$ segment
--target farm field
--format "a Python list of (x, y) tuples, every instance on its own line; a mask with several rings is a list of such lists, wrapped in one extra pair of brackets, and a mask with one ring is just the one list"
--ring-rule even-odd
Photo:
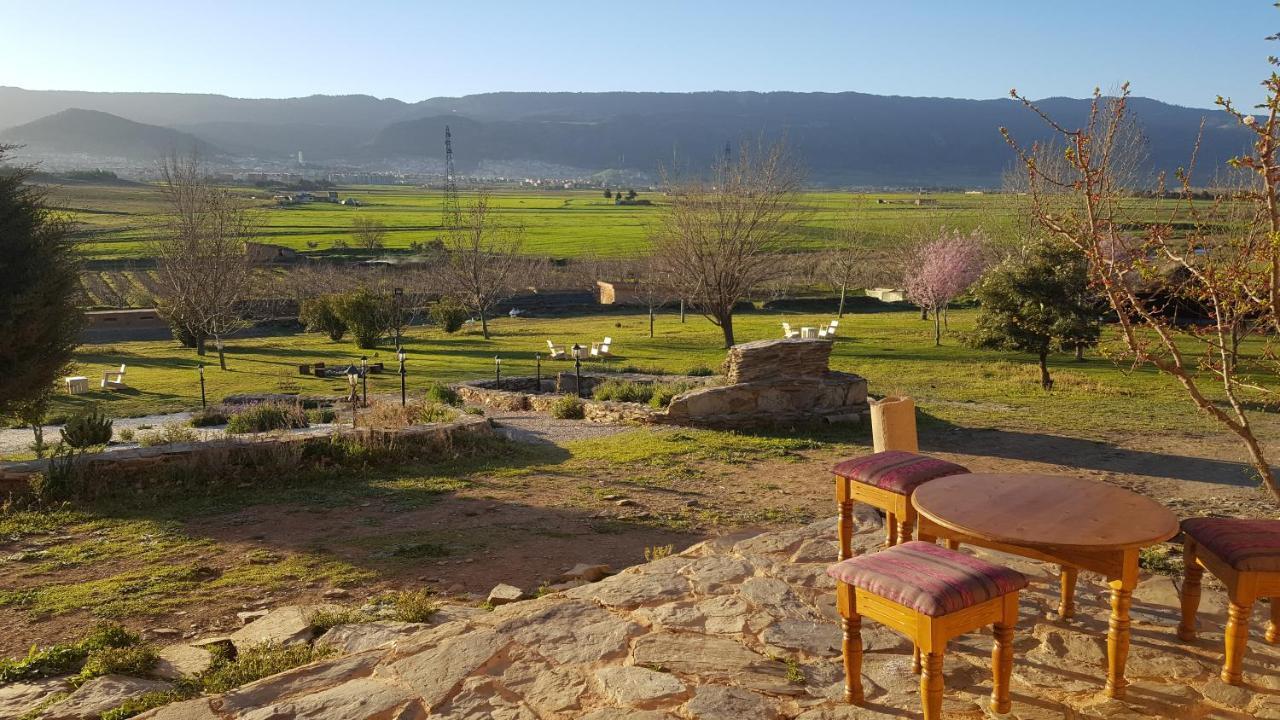
[[(787, 249), (798, 253), (830, 247), (837, 225), (852, 220), (871, 244), (888, 245), (944, 225), (965, 230), (981, 227), (997, 239), (1016, 235), (1015, 196), (939, 193), (922, 196), (934, 204), (914, 205), (916, 194), (863, 194), (831, 191), (805, 193), (806, 215)], [(378, 219), (387, 225), (386, 251), (408, 252), (412, 243), (427, 243), (441, 236), (439, 191), (408, 187), (365, 186), (339, 188), (340, 198), (354, 197), (363, 204), (357, 207), (318, 203), (278, 208), (270, 199), (271, 191), (244, 187), (236, 190), (260, 206), (263, 230), (260, 240), (319, 255), (369, 256), (350, 246), (352, 221), (357, 217)], [(494, 204), (504, 222), (523, 225), (525, 253), (559, 258), (620, 257), (642, 254), (646, 248), (646, 232), (662, 202), (661, 193), (641, 193), (640, 198), (651, 200), (655, 205), (616, 206), (595, 190), (551, 191), (493, 191)], [(52, 204), (66, 211), (82, 241), (86, 258), (97, 260), (135, 260), (147, 257), (147, 241), (154, 235), (163, 205), (159, 188), (142, 184), (98, 185), (57, 186), (52, 192)]]
[[(1056, 390), (1050, 395), (1041, 391), (1031, 356), (968, 349), (957, 336), (972, 326), (974, 310), (951, 310), (949, 332), (942, 347), (933, 347), (930, 322), (921, 322), (915, 312), (846, 313), (833, 354), (832, 368), (864, 375), (875, 395), (906, 393), (918, 399), (929, 415), (945, 423), (1021, 427), (1096, 437), (1127, 431), (1175, 432), (1204, 431), (1211, 425), (1192, 410), (1172, 382), (1148, 370), (1133, 370), (1092, 353), (1080, 364), (1065, 353), (1051, 358)], [(696, 367), (717, 368), (724, 358), (719, 331), (705, 319), (691, 314), (683, 326), (674, 314), (659, 314), (655, 339), (647, 338), (647, 318), (641, 313), (622, 312), (567, 318), (498, 319), (492, 322), (493, 340), (482, 340), (478, 328), (448, 335), (430, 327), (412, 327), (406, 336), (408, 384), (411, 393), (434, 381), (450, 382), (492, 375), (495, 355), (501, 357), (504, 376), (534, 374), (534, 353), (545, 353), (548, 338), (565, 347), (612, 336), (618, 358), (609, 365), (682, 374)], [(320, 334), (298, 334), (232, 339), (227, 344), (228, 371), (220, 371), (213, 351), (203, 359), (210, 401), (239, 392), (280, 392), (338, 396), (346, 394), (345, 382), (298, 375), (297, 364), (323, 361), (332, 366), (358, 362), (362, 354), (389, 367), (386, 374), (370, 376), (370, 393), (399, 393), (399, 377), (392, 372), (394, 353), (390, 343), (371, 351), (358, 350), (351, 342), (333, 343)], [(190, 409), (199, 405), (198, 355), (170, 340), (83, 345), (77, 350), (75, 372), (93, 378), (124, 362), (131, 391), (115, 393), (96, 391), (84, 396), (57, 395), (53, 410), (55, 417), (96, 402), (111, 416), (124, 417)], [(755, 312), (734, 318), (739, 342), (778, 337), (783, 319), (796, 325), (824, 323), (830, 316)], [(543, 374), (572, 369), (571, 362), (543, 360)]]

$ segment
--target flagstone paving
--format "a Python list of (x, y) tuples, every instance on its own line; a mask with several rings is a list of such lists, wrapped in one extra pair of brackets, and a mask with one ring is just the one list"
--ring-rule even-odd
[[(591, 584), (469, 615), (406, 636), (370, 625), (370, 643), (359, 643), (360, 626), (338, 628), (348, 648), (384, 645), (299, 668), (220, 695), (175, 704), (140, 716), (157, 720), (422, 718), (539, 720), (567, 718), (648, 720), (788, 718), (814, 720), (919, 716), (918, 677), (911, 673), (911, 644), (874, 622), (864, 622), (866, 707), (850, 707), (841, 701), (843, 683), (833, 585), (823, 571), (836, 554), (834, 519), (790, 531), (715, 539)], [(1220, 588), (1207, 587), (1202, 605), (1200, 641), (1189, 646), (1176, 640), (1177, 582), (1168, 576), (1146, 576), (1134, 595), (1129, 698), (1119, 702), (1102, 696), (1109, 595), (1101, 578), (1083, 575), (1077, 590), (1078, 617), (1068, 622), (1057, 619), (1057, 568), (999, 554), (981, 553), (1029, 574), (1033, 583), (1023, 596), (1015, 646), (1012, 718), (1280, 718), (1280, 648), (1262, 642), (1266, 607), (1256, 610), (1245, 671), (1248, 688), (1227, 687), (1215, 678), (1221, 661), (1225, 602)], [(948, 648), (944, 710), (948, 718), (983, 718), (990, 688), (990, 633), (975, 633), (955, 640)], [(857, 552), (873, 551), (882, 539), (880, 520), (867, 508), (858, 507)]]

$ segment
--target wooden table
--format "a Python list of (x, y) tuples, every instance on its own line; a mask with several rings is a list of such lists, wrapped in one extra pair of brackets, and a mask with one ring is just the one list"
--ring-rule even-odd
[(1081, 568), (1106, 576), (1111, 589), (1111, 616), (1109, 625), (1107, 694), (1114, 698), (1124, 698), (1126, 683), (1124, 673), (1129, 644), (1131, 594), (1137, 583), (1139, 549), (1171, 539), (1180, 529), (1176, 516), (1157, 502), (1114, 485), (1068, 476), (1029, 474), (964, 474), (938, 478), (917, 488), (912, 499), (918, 514), (920, 538), (924, 540), (945, 539), (1055, 563), (1061, 566), (1062, 587), (1059, 614), (1066, 619), (1072, 616), (1075, 578)]

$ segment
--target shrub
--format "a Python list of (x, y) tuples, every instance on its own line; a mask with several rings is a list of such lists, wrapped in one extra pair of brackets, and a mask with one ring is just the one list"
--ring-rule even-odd
[(304, 428), (308, 426), (306, 414), (299, 405), (282, 403), (259, 403), (245, 408), (235, 413), (228, 419), (226, 431), (231, 434), (270, 432), (274, 430)]
[(225, 406), (216, 405), (204, 408), (194, 413), (189, 421), (190, 426), (198, 428), (223, 425), (227, 424), (230, 412)]
[(159, 428), (151, 431), (141, 433), (136, 435), (137, 442), (144, 447), (149, 447), (177, 443), (196, 442), (199, 438), (195, 430), (188, 426), (175, 422), (166, 424)]
[(391, 599), (394, 610), (393, 617), (396, 621), (403, 622), (421, 623), (428, 622), (439, 609), (438, 604), (432, 599), (429, 591), (420, 590), (416, 591), (402, 591), (394, 594)]
[(373, 621), (373, 617), (354, 608), (342, 608), (333, 610), (321, 609), (311, 614), (308, 620), (313, 629), (314, 635), (318, 637), (334, 627), (347, 624), (358, 624)]
[(78, 684), (103, 675), (118, 674), (140, 677), (147, 676), (159, 660), (156, 650), (148, 645), (134, 645), (126, 647), (105, 647), (90, 651), (79, 673), (73, 681)]
[(133, 428), (122, 428), (117, 434), (121, 441), (126, 442), (133, 442), (135, 436), (135, 432)]
[(668, 545), (647, 547), (644, 550), (644, 557), (646, 562), (652, 562), (663, 559), (672, 555), (674, 550), (674, 546), (669, 544)]
[(441, 383), (436, 382), (432, 382), (428, 387), (425, 393), (425, 398), (430, 401), (442, 404), (456, 407), (462, 404), (461, 398), (455, 389)]
[(374, 402), (360, 417), (367, 426), (388, 429), (396, 429), (409, 426), (451, 421), (457, 417), (458, 412), (450, 406), (428, 400), (414, 400), (403, 406), (394, 402)]
[(432, 305), (429, 312), (432, 321), (447, 333), (453, 333), (459, 330), (470, 315), (465, 308), (455, 300), (448, 298), (444, 298)]
[(330, 408), (317, 408), (307, 410), (305, 414), (306, 419), (309, 424), (329, 424), (335, 422), (337, 416), (337, 412)]
[(78, 449), (99, 445), (106, 445), (112, 439), (112, 420), (105, 416), (96, 406), (88, 410), (77, 413), (70, 418), (60, 432), (63, 440), (66, 444)]
[(118, 649), (131, 647), (139, 642), (139, 637), (121, 626), (113, 624), (102, 624), (95, 627), (86, 637), (75, 643), (58, 644), (42, 649), (32, 646), (26, 657), (18, 660), (0, 659), (0, 684), (29, 679), (69, 674), (77, 671), (92, 652), (108, 649)]
[(686, 374), (689, 376), (698, 377), (708, 377), (714, 375), (715, 373), (713, 369), (704, 365), (699, 365), (690, 368)]
[(362, 289), (334, 298), (334, 312), (345, 324), (359, 348), (367, 349), (376, 347), (378, 341), (386, 332), (389, 315), (389, 304), (386, 298), (367, 289)]
[(595, 387), (592, 393), (594, 400), (640, 403), (648, 403), (654, 394), (654, 385), (650, 383), (640, 383), (632, 381), (616, 380), (608, 380)]
[(281, 646), (272, 642), (241, 649), (233, 660), (218, 659), (210, 670), (201, 676), (202, 689), (209, 694), (221, 693), (268, 676), (306, 664), (333, 654), (334, 648), (327, 646), (316, 647), (305, 645)]
[(310, 332), (324, 332), (332, 342), (341, 341), (348, 329), (347, 324), (337, 311), (337, 296), (330, 295), (311, 298), (303, 301), (300, 306), (299, 320)]
[(582, 419), (585, 415), (583, 401), (574, 395), (567, 395), (563, 396), (552, 405), (551, 410), (552, 416), (559, 419)]
[(650, 403), (653, 408), (660, 409), (668, 407), (673, 398), (691, 389), (696, 386), (689, 383), (678, 383), (661, 383), (654, 386), (653, 393)]

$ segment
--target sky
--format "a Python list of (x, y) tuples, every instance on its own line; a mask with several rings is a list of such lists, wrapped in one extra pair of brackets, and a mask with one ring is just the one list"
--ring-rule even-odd
[(1013, 86), (1032, 97), (1086, 96), (1097, 86), (1107, 89), (1129, 80), (1135, 94), (1193, 107), (1210, 107), (1219, 94), (1252, 104), (1261, 100), (1267, 56), (1280, 50), (1263, 38), (1280, 29), (1280, 12), (1267, 0), (1018, 0), (735, 0), (646, 0), (639, 2), (544, 0), (356, 0), (218, 0), (211, 2), (161, 0), (0, 0), (0, 84), (35, 89), (220, 93), (240, 97), (290, 97), (317, 94), (366, 94), (409, 101), (494, 91), (669, 91), (728, 90), (855, 91), (878, 94), (975, 98), (1004, 97)]

